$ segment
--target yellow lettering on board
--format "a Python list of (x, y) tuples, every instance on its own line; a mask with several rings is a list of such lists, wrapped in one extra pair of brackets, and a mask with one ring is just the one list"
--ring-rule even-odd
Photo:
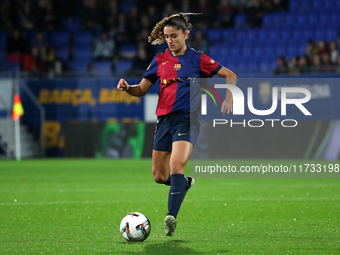
[(85, 89), (83, 92), (82, 97), (80, 102), (83, 103), (87, 103), (92, 106), (94, 106), (96, 103), (96, 98), (95, 100), (92, 96), (92, 90), (90, 89)]
[(111, 89), (109, 97), (109, 102), (112, 103), (120, 103), (121, 101), (122, 95), (123, 97), (124, 92), (114, 89)]
[(141, 99), (138, 97), (132, 96), (124, 92), (114, 89), (108, 89), (104, 88), (106, 89), (101, 89), (99, 95), (99, 102), (100, 104), (111, 103), (124, 103), (129, 105), (130, 104), (133, 102), (137, 104), (139, 104), (141, 103)]
[(72, 102), (73, 106), (78, 106), (80, 101), (81, 91), (80, 89), (77, 89), (73, 91), (72, 94)]
[(59, 103), (60, 95), (60, 91), (57, 89), (56, 89), (52, 90), (52, 91), (49, 98), (49, 103), (53, 103), (52, 104), (54, 103), (57, 104)]
[(108, 98), (109, 90), (107, 89), (101, 89), (99, 95), (99, 102), (100, 104), (104, 104), (108, 102)]
[(40, 90), (38, 99), (41, 104), (45, 104), (48, 103), (49, 94), (49, 90), (47, 89), (43, 89), (41, 90)]
[(58, 145), (58, 136), (61, 129), (61, 126), (59, 122), (55, 121), (45, 121), (44, 125), (45, 137), (45, 144), (46, 148), (49, 148), (54, 147)]
[[(71, 104), (76, 107), (80, 104), (88, 104), (92, 106), (96, 106), (97, 100), (93, 95), (93, 91), (90, 89), (83, 89), (85, 90), (77, 89), (73, 90), (67, 89), (62, 89), (60, 90), (56, 89), (50, 90), (46, 89), (42, 89), (39, 93), (38, 99), (41, 104)], [(124, 92), (114, 89), (107, 89), (105, 88), (100, 90), (98, 100), (100, 104), (113, 103), (124, 103), (128, 105), (132, 103), (139, 104), (141, 103), (141, 99), (138, 97), (132, 96)]]
[(62, 104), (67, 104), (71, 103), (72, 93), (70, 89), (63, 89), (61, 92), (61, 97), (59, 102)]

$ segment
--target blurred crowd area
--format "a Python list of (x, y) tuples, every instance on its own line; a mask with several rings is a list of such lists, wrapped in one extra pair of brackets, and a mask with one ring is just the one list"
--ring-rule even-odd
[[(289, 0), (176, 0), (172, 1), (156, 0), (146, 0), (142, 1), (132, 0), (123, 1), (119, 0), (0, 0), (0, 43), (3, 47), (0, 57), (4, 63), (2, 67), (8, 68), (7, 63), (14, 64), (13, 70), (22, 71), (30, 75), (54, 77), (71, 72), (83, 71), (92, 76), (97, 71), (109, 71), (118, 74), (142, 75), (155, 54), (164, 50), (166, 46), (153, 46), (148, 43), (148, 37), (155, 24), (165, 17), (180, 12), (204, 13), (203, 15), (189, 16), (195, 30), (188, 41), (189, 46), (209, 54), (210, 41), (205, 32), (210, 29), (231, 29), (256, 28), (261, 29), (263, 17), (270, 13), (288, 11)], [(338, 45), (336, 41), (329, 42), (322, 40), (317, 42), (311, 41), (307, 44), (305, 54), (289, 59), (283, 55), (278, 58), (277, 66), (273, 72), (277, 74), (292, 74), (340, 72), (339, 67), (340, 62)], [(236, 18), (241, 16), (244, 20), (240, 23)]]
[(149, 30), (160, 20), (164, 17), (180, 12), (192, 12), (205, 14), (192, 21), (197, 28), (233, 27), (234, 23), (234, 16), (239, 13), (247, 13), (249, 25), (256, 26), (261, 26), (261, 17), (269, 12), (287, 9), (287, 0), (208, 0), (175, 0), (171, 1), (159, 0), (145, 0), (141, 1), (133, 0), (25, 0), (1, 0), (0, 9), (1, 13), (0, 17), (1, 21), (0, 25), (0, 29), (5, 30), (13, 30), (15, 27), (23, 30), (55, 30), (64, 28), (63, 23), (66, 19), (80, 18), (82, 29), (98, 30), (97, 29), (109, 31), (115, 35), (121, 33), (125, 36), (116, 39), (131, 43), (136, 40), (136, 34), (140, 34), (143, 29)]
[(304, 55), (300, 56), (296, 56), (290, 59), (285, 56), (279, 56), (277, 62), (277, 66), (273, 73), (277, 74), (289, 74), (293, 75), (306, 74), (321, 74), (340, 73), (340, 50), (337, 41), (329, 41), (321, 40), (317, 42), (311, 40), (307, 43)]

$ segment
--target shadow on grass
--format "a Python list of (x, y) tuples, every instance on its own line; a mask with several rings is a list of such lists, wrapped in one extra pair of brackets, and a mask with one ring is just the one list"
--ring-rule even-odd
[[(138, 248), (134, 251), (125, 251), (124, 254), (131, 254), (164, 255), (172, 255), (177, 254), (175, 255), (200, 254), (225, 254), (229, 251), (225, 250), (223, 251), (205, 252), (201, 252), (187, 247), (183, 247), (182, 244), (186, 243), (188, 243), (182, 240), (170, 240), (165, 242), (159, 243), (154, 243), (145, 245), (138, 250)], [(117, 254), (114, 252), (112, 253), (108, 253), (111, 254)], [(123, 254), (120, 252), (116, 253), (119, 254)], [(133, 243), (136, 244), (138, 243)]]
[(190, 248), (180, 246), (182, 245), (180, 244), (186, 243), (182, 240), (172, 240), (166, 242), (147, 245), (145, 247), (145, 254), (156, 255), (160, 255), (160, 254), (164, 255), (177, 254), (198, 254), (200, 253)]

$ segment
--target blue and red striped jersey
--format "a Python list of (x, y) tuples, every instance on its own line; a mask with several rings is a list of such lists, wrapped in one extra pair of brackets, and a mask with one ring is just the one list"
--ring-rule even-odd
[(179, 112), (190, 113), (190, 84), (194, 79), (212, 77), (221, 69), (221, 65), (209, 57), (200, 52), (188, 47), (188, 48), (184, 55), (173, 56), (171, 50), (168, 50), (155, 56), (147, 69), (144, 78), (149, 79), (153, 84), (159, 79), (160, 83), (158, 104), (156, 114), (158, 116), (166, 115), (172, 112)]

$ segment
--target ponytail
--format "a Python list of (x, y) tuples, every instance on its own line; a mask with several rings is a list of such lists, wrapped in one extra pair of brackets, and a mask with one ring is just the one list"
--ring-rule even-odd
[(202, 13), (180, 13), (178, 14), (174, 14), (170, 16), (165, 18), (156, 24), (148, 38), (148, 43), (149, 41), (152, 45), (161, 44), (164, 42), (164, 33), (163, 31), (165, 26), (169, 26), (176, 27), (177, 29), (181, 29), (184, 33), (186, 30), (190, 32), (191, 28), (192, 30), (192, 25), (189, 21), (188, 17), (186, 16), (193, 15), (199, 15)]

